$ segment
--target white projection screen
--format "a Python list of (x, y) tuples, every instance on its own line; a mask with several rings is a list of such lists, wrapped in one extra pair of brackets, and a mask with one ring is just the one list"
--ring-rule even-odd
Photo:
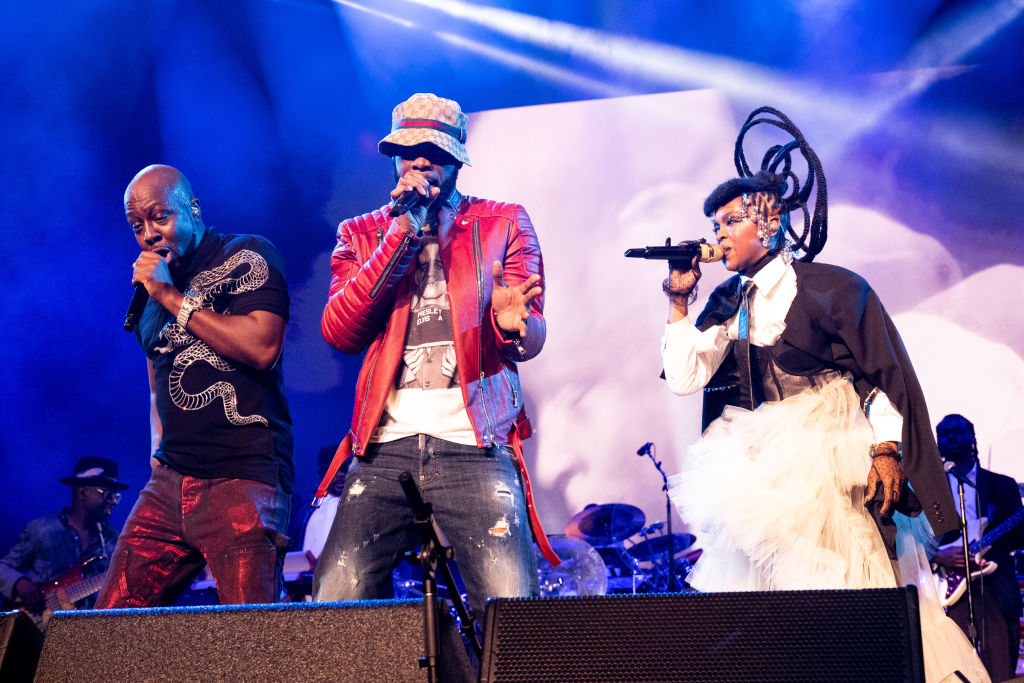
[[(743, 118), (720, 92), (704, 90), (497, 110), (471, 114), (468, 147), (473, 166), (463, 168), (459, 184), (464, 193), (524, 204), (536, 226), (544, 255), (548, 338), (541, 356), (519, 366), (535, 434), (526, 447), (540, 514), (548, 534), (561, 533), (569, 518), (589, 503), (627, 503), (642, 508), (649, 523), (666, 519), (661, 477), (648, 458), (635, 455), (641, 445), (651, 440), (668, 475), (677, 471), (687, 445), (699, 437), (701, 398), (674, 396), (660, 379), (659, 342), (668, 308), (659, 286), (667, 271), (664, 263), (623, 258), (625, 248), (711, 236), (710, 224), (701, 211), (702, 200), (717, 183), (736, 175), (732, 160), (734, 139)], [(787, 111), (818, 151), (830, 183), (829, 242), (816, 260), (844, 266), (863, 275), (876, 289), (901, 332), (926, 393), (933, 426), (945, 413), (962, 412), (976, 424), (983, 464), (1024, 481), (1016, 447), (1024, 436), (1024, 417), (1019, 409), (1024, 391), (1024, 321), (1008, 315), (1024, 297), (1021, 255), (1008, 255), (1006, 262), (965, 275), (955, 256), (963, 238), (953, 233), (938, 239), (906, 222), (925, 219), (919, 212), (896, 217), (844, 200), (843, 169), (849, 154), (818, 117)], [(706, 265), (695, 310), (699, 311), (712, 288), (728, 274), (720, 264)], [(750, 134), (747, 160), (755, 166), (770, 137)], [(675, 531), (686, 530), (673, 511)], [(887, 182), (883, 168), (874, 182)]]

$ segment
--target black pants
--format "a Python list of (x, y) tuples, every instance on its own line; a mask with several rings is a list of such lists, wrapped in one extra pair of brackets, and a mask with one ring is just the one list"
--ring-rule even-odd
[[(992, 581), (986, 578), (974, 584), (975, 623), (978, 636), (982, 644), (980, 656), (993, 682), (1005, 681), (1014, 678), (1019, 652), (1020, 624), (1017, 618), (1006, 616), (1000, 607)], [(968, 634), (969, 617), (968, 600), (965, 596), (948, 610), (948, 615), (958, 624), (965, 634)]]

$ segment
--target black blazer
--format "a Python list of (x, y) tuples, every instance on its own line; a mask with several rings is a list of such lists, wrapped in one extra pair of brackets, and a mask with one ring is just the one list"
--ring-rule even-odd
[[(1024, 522), (1020, 522), (992, 545), (985, 558), (998, 563), (997, 570), (989, 577), (995, 590), (1000, 607), (1007, 617), (1020, 619), (1022, 614), (1022, 604), (1013, 561), (1010, 551), (1024, 547)], [(1016, 481), (1007, 476), (984, 469), (979, 466), (977, 470), (977, 490), (979, 506), (979, 516), (988, 517), (987, 529), (992, 530), (1005, 520), (1022, 509), (1021, 495)], [(969, 488), (964, 494), (969, 495)]]
[[(903, 417), (902, 452), (904, 469), (913, 491), (901, 500), (899, 511), (916, 515), (923, 509), (936, 536), (943, 541), (954, 539), (960, 528), (960, 521), (938, 451), (922, 390), (899, 334), (876, 294), (862, 277), (848, 270), (828, 264), (793, 262), (797, 279), (797, 293), (786, 319), (786, 329), (770, 351), (778, 367), (793, 375), (808, 375), (828, 369), (850, 372), (859, 395), (864, 399), (876, 387), (883, 391)], [(703, 330), (731, 319), (739, 307), (740, 277), (736, 275), (717, 286), (695, 324)], [(895, 549), (895, 527), (891, 520), (881, 519), (879, 514), (883, 493), (880, 487), (875, 498), (867, 503), (892, 557)], [(716, 417), (731, 399), (730, 391), (705, 391), (705, 424)], [(726, 386), (737, 382), (726, 375), (738, 371), (730, 353), (707, 387)]]

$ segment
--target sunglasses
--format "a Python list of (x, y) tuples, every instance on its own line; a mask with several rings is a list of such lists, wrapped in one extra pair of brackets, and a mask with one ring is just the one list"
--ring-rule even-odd
[(100, 487), (91, 487), (91, 489), (101, 495), (105, 500), (110, 501), (116, 504), (121, 500), (122, 495), (119, 491), (114, 491)]

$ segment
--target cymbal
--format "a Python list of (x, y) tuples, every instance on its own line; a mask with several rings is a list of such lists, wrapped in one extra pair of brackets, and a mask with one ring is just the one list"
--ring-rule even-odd
[(589, 507), (574, 515), (566, 529), (567, 534), (580, 537), (595, 546), (602, 546), (621, 541), (633, 535), (643, 528), (645, 521), (645, 516), (642, 510), (634, 506), (626, 504), (604, 504)]
[[(659, 536), (652, 537), (629, 548), (627, 552), (639, 561), (651, 561), (655, 559), (659, 559), (667, 554), (669, 536), (664, 534)], [(694, 544), (696, 538), (693, 534), (673, 533), (672, 537), (673, 541), (673, 554), (678, 555)]]
[(535, 544), (535, 552), (538, 562), (538, 572), (542, 597), (557, 597), (591, 595), (604, 595), (607, 591), (607, 576), (604, 562), (596, 550), (584, 540), (564, 535), (549, 535), (548, 540), (553, 549), (563, 562), (554, 568), (543, 556)]

